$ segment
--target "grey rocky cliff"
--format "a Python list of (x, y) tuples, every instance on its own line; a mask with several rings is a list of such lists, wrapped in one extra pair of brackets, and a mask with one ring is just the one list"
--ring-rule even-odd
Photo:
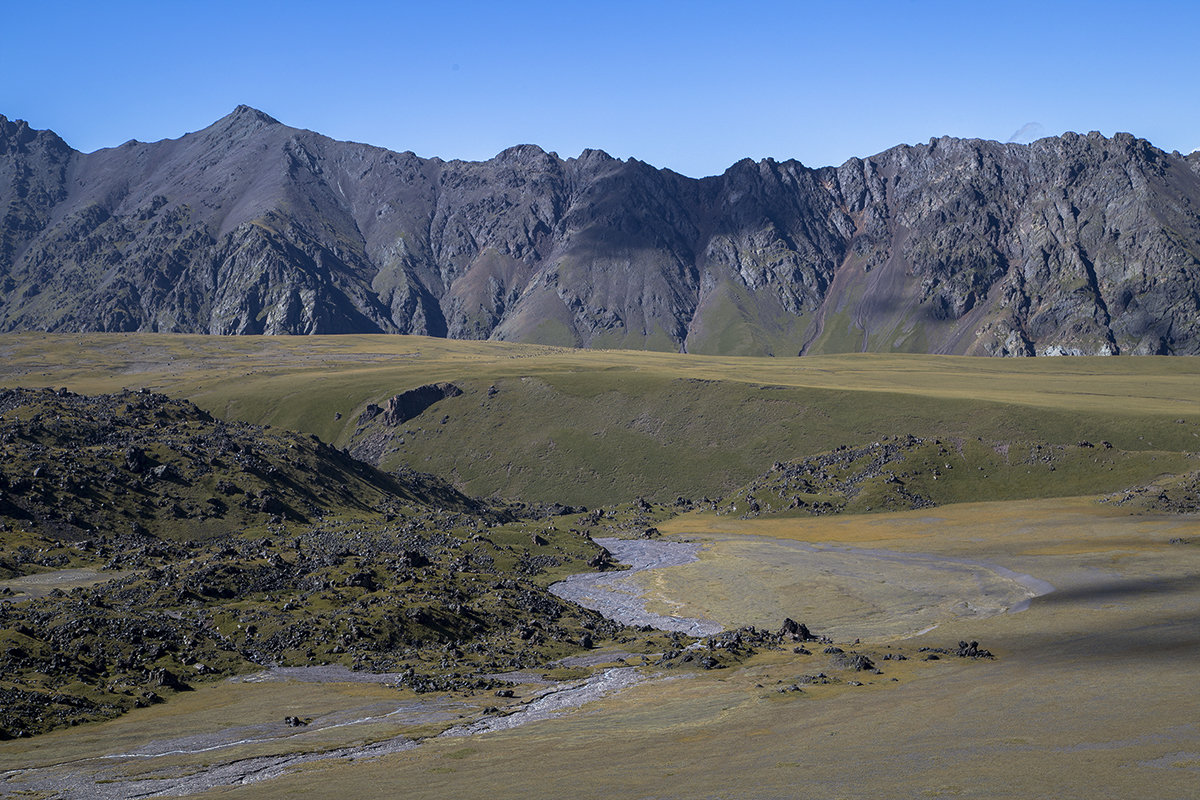
[(514, 147), (485, 162), (441, 161), (322, 137), (243, 106), (204, 130), (175, 139), (78, 154), (53, 134), (0, 116), (0, 330), (157, 331), (245, 334), (384, 332), (575, 345), (777, 355), (868, 350), (1000, 355), (1200, 352), (1200, 155), (1167, 154), (1132, 136), (1066, 135), (1023, 145), (948, 138), (896, 148), (834, 168), (810, 169), (794, 161), (740, 161), (722, 175), (697, 180), (592, 150), (567, 160), (530, 145)]

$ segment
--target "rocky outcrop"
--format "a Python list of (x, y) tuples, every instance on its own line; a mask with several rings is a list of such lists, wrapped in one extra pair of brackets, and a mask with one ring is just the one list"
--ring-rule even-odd
[(591, 346), (788, 355), (862, 350), (1015, 355), (1200, 353), (1200, 159), (1164, 152), (1130, 135), (1068, 134), (1026, 145), (943, 138), (816, 170), (792, 161), (740, 161), (721, 175), (697, 180), (590, 149), (568, 160), (528, 144), (511, 148), (485, 162), (449, 162), (328, 139), (243, 106), (207, 128), (180, 138), (79, 154), (51, 133), (0, 117), (0, 330), (159, 331), (247, 334), (379, 332)]
[(1137, 513), (1200, 514), (1200, 470), (1175, 475), (1163, 475), (1149, 484), (1134, 486), (1106, 496), (1102, 501), (1119, 506), (1127, 506)]
[(383, 421), (388, 425), (394, 427), (418, 416), (439, 401), (451, 397), (459, 396), (464, 393), (457, 385), (447, 382), (428, 384), (401, 393), (390, 398), (383, 410)]
[[(481, 504), (426, 475), (380, 473), (313, 437), (218, 421), (195, 405), (143, 390), (85, 397), (64, 390), (1, 389), (0, 404), (0, 532), (14, 521), (32, 521), (66, 541), (84, 540), (105, 531), (150, 534), (165, 539), (212, 538), (257, 525), (309, 521), (365, 508), (375, 511), (397, 498), (466, 513), (487, 513)], [(0, 575), (16, 570), (6, 555), (6, 543), (0, 541)]]

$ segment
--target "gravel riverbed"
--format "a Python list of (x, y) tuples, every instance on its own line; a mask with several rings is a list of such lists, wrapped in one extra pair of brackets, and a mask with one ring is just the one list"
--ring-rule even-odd
[(551, 586), (550, 591), (559, 597), (597, 611), (612, 620), (632, 626), (648, 625), (656, 629), (701, 637), (720, 633), (724, 628), (713, 620), (661, 615), (647, 611), (644, 590), (632, 576), (645, 571), (685, 565), (697, 561), (702, 546), (696, 543), (655, 540), (626, 540), (611, 538), (597, 538), (596, 542), (607, 549), (616, 561), (630, 565), (628, 570), (600, 573), (585, 573), (573, 575)]
[[(21, 791), (64, 800), (120, 800), (193, 794), (220, 787), (242, 785), (276, 778), (301, 765), (331, 759), (362, 760), (402, 752), (420, 746), (420, 742), (400, 735), (373, 742), (329, 749), (245, 757), (238, 754), (245, 748), (274, 743), (287, 750), (315, 734), (387, 721), (415, 724), (453, 720), (467, 710), (464, 705), (442, 697), (390, 705), (382, 704), (325, 715), (300, 728), (286, 728), (279, 725), (244, 726), (151, 743), (132, 750), (0, 774), (0, 797)], [(646, 680), (636, 668), (619, 666), (576, 681), (554, 683), (533, 692), (515, 709), (448, 728), (441, 737), (467, 737), (545, 720)], [(340, 672), (305, 667), (268, 678), (319, 683), (340, 678)], [(202, 755), (206, 758), (202, 765), (181, 766), (174, 758)]]

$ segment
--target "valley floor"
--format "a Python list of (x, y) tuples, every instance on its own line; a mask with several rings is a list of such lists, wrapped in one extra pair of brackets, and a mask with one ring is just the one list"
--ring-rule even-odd
[[(0, 792), (16, 796), (102, 779), (119, 782), (126, 796), (147, 796), (167, 785), (143, 779), (202, 774), (249, 758), (331, 750), (332, 758), (297, 761), (252, 784), (214, 788), (202, 797), (618, 798), (937, 797), (1194, 798), (1200, 767), (1200, 517), (1131, 515), (1088, 498), (956, 505), (913, 512), (820, 518), (743, 520), (692, 513), (658, 526), (665, 534), (701, 545), (698, 561), (639, 572), (627, 579), (650, 612), (772, 628), (789, 616), (831, 636), (840, 648), (868, 653), (882, 672), (834, 672), (818, 644), (806, 645), (814, 652), (764, 651), (738, 666), (705, 672), (646, 667), (617, 691), (583, 696), (591, 703), (520, 726), (463, 736), (425, 738), (419, 746), (370, 751), (370, 743), (429, 737), (501, 702), (491, 696), (428, 698), (420, 708), (388, 686), (359, 682), (244, 681), (205, 688), (111, 721), (0, 744)], [(124, 759), (104, 758), (195, 736), (224, 737), (228, 745), (204, 752)], [(920, 647), (954, 648), (959, 640), (978, 640), (996, 659), (926, 658)], [(286, 713), (313, 718), (306, 732), (286, 736), (281, 721)], [(530, 675), (516, 702), (529, 702), (548, 685)], [(379, 718), (356, 726), (331, 723), (372, 714)], [(826, 672), (834, 683), (808, 680)]]

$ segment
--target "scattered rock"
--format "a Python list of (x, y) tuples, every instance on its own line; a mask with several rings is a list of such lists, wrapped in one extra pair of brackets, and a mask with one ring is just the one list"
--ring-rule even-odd
[(186, 690), (191, 688), (172, 672), (164, 668), (158, 668), (150, 672), (150, 678), (152, 685), (167, 688), (177, 691)]
[(140, 447), (131, 446), (126, 449), (124, 456), (127, 469), (133, 472), (138, 473), (144, 472), (148, 465), (148, 459), (145, 453)]
[(875, 669), (875, 665), (867, 656), (860, 654), (851, 654), (853, 655), (840, 654), (835, 657), (833, 661), (834, 665), (839, 668), (850, 669), (854, 671), (866, 671)]
[(172, 464), (161, 464), (151, 469), (151, 474), (156, 478), (162, 480), (176, 481), (180, 477), (178, 472)]
[(794, 641), (814, 641), (818, 638), (812, 634), (805, 624), (795, 622), (790, 618), (785, 618), (780, 630), (780, 636), (792, 636)]
[(975, 641), (968, 642), (964, 641), (960, 641), (955, 652), (959, 657), (970, 658), (994, 658), (990, 651), (979, 648), (979, 643)]

